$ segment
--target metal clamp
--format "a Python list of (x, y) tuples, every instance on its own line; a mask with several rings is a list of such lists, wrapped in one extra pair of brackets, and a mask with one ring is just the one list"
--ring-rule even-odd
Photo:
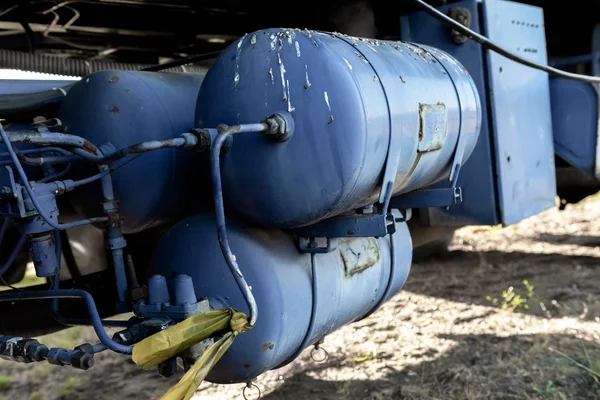
[(392, 208), (404, 209), (438, 207), (445, 207), (453, 205), (457, 205), (462, 203), (462, 191), (460, 187), (451, 188), (431, 189), (418, 190), (391, 199), (390, 204)]

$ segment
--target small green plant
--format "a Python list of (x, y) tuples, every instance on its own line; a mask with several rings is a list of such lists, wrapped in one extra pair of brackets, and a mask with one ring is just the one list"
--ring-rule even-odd
[(43, 400), (44, 398), (43, 394), (40, 392), (33, 392), (31, 395), (29, 400)]
[(11, 378), (7, 376), (0, 375), (0, 391), (2, 391), (6, 389), (11, 383)]
[(76, 376), (72, 376), (68, 378), (67, 378), (63, 384), (61, 389), (63, 397), (64, 396), (68, 396), (71, 394), (86, 382), (87, 382), (89, 378), (85, 377), (86, 378), (81, 378)]
[(523, 296), (515, 292), (514, 287), (511, 286), (502, 292), (501, 299), (496, 297), (486, 296), (486, 300), (499, 307), (503, 311), (514, 311), (520, 309), (525, 310), (529, 309), (528, 301), (534, 297), (534, 286), (530, 284), (526, 279), (522, 282), (526, 292)]
[(535, 387), (534, 390), (537, 394), (541, 396), (542, 399), (549, 400), (567, 400), (564, 394), (560, 392), (553, 382), (553, 381), (549, 380), (544, 387)]

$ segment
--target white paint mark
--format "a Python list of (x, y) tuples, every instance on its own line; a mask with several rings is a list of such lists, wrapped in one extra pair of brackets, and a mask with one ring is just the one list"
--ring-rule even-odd
[(331, 107), (329, 100), (328, 94), (326, 90), (324, 93), (324, 98), (327, 105), (328, 109), (330, 112), (330, 114), (332, 110)]
[[(67, 94), (67, 93), (64, 89), (59, 87), (60, 88), (52, 88), (52, 90), (59, 90), (63, 95), (64, 96), (68, 95)], [(87, 84), (87, 81), (89, 81), (89, 77), (88, 79), (86, 82)]]
[(274, 75), (272, 69), (272, 68), (269, 69), (269, 73), (271, 80), (272, 84), (274, 84)]
[(256, 44), (257, 40), (256, 34), (254, 33), (251, 38), (250, 44), (251, 43), (252, 45)]
[(244, 40), (247, 35), (248, 34), (244, 34), (240, 39), (237, 45), (238, 53), (239, 53)]
[(290, 87), (289, 80), (286, 81), (287, 85), (287, 90), (288, 108), (288, 112), (291, 112), (295, 110), (295, 109), (292, 105), (291, 100)]
[(282, 85), (283, 97), (284, 101), (287, 101), (286, 85), (285, 74), (286, 72), (285, 67), (281, 58), (280, 54), (278, 52), (278, 60), (280, 67), (280, 76)]
[(295, 44), (297, 57), (301, 57), (301, 54), (300, 45), (298, 41), (296, 41)]
[(329, 124), (333, 123), (334, 119), (334, 117), (332, 113), (331, 105), (330, 104), (328, 94), (326, 90), (324, 93), (324, 95), (325, 101), (327, 105), (328, 109), (330, 113), (330, 117), (328, 123)]
[(305, 89), (308, 89), (311, 85), (309, 78), (307, 67), (307, 65), (305, 65), (305, 71), (306, 69), (305, 76)]
[(375, 48), (368, 44), (365, 45), (370, 48), (370, 49), (376, 53), (377, 53), (377, 50)]
[(241, 48), (247, 34), (244, 34), (239, 40), (238, 45), (237, 43), (236, 60), (236, 68), (235, 66), (236, 72), (234, 78), (234, 85), (237, 85), (240, 79), (240, 76), (238, 72), (239, 68), (239, 60), (241, 53)]
[(350, 70), (354, 69), (353, 68), (352, 66), (346, 58), (343, 58), (343, 59)]
[(271, 42), (270, 43), (271, 50), (275, 50), (277, 41), (277, 37), (273, 34), (271, 34), (269, 38), (270, 38)]

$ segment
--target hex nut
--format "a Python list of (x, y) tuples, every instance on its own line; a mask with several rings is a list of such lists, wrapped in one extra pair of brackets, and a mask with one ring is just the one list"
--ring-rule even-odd
[(49, 350), (47, 346), (43, 344), (37, 343), (31, 343), (26, 346), (25, 351), (27, 355), (31, 360), (36, 361), (43, 361), (47, 355)]
[(74, 367), (79, 369), (86, 370), (94, 366), (95, 362), (93, 353), (84, 352), (80, 352), (73, 356), (71, 364)]

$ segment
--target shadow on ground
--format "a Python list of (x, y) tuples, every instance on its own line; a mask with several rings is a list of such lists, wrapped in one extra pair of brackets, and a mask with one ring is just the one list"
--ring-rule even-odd
[(444, 338), (458, 342), (450, 350), (437, 356), (434, 360), (410, 366), (395, 368), (386, 363), (381, 363), (381, 368), (385, 370), (383, 379), (372, 379), (366, 374), (360, 379), (333, 381), (319, 378), (321, 371), (346, 366), (352, 367), (352, 361), (347, 359), (335, 359), (325, 364), (309, 366), (304, 370), (291, 376), (275, 391), (261, 398), (265, 400), (315, 399), (326, 400), (359, 399), (370, 400), (393, 399), (420, 399), (424, 400), (443, 399), (503, 399), (542, 399), (546, 400), (573, 399), (598, 399), (600, 395), (598, 380), (600, 369), (600, 348), (597, 344), (567, 335), (516, 335), (505, 337), (490, 335), (469, 335), (465, 336), (448, 336)]

